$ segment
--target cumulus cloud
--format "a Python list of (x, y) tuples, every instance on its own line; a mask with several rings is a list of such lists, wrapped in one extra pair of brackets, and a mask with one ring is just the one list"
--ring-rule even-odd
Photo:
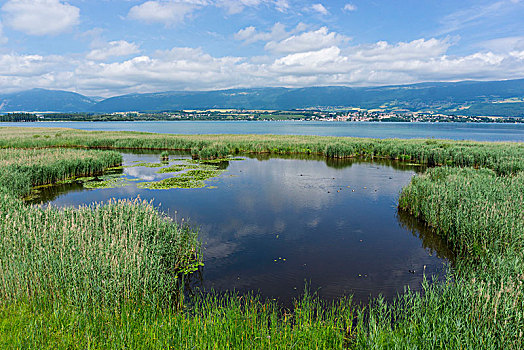
[(348, 11), (356, 11), (357, 9), (357, 8), (354, 4), (348, 3), (343, 7), (343, 10)]
[(390, 44), (384, 40), (371, 45), (364, 45), (359, 47), (351, 48), (351, 52), (350, 55), (353, 60), (364, 61), (373, 61), (378, 62), (395, 60), (424, 59), (432, 57), (437, 57), (445, 53), (451, 44), (449, 39), (440, 40), (434, 38), (427, 40), (423, 39), (419, 39), (408, 42), (401, 42), (394, 44)]
[(139, 5), (137, 5), (131, 8), (128, 14), (128, 18), (151, 23), (155, 22), (167, 25), (173, 25), (184, 21), (185, 18), (191, 15), (194, 11), (203, 6), (208, 4), (208, 1), (204, 0), (172, 0), (170, 1), (147, 1)]
[(315, 51), (303, 52), (291, 54), (276, 60), (271, 66), (271, 70), (287, 74), (292, 73), (303, 75), (315, 75), (319, 73), (327, 74), (328, 73), (334, 74), (348, 71), (347, 70), (347, 64), (348, 58), (340, 55), (341, 51), (337, 46), (330, 47)]
[[(261, 32), (257, 31), (255, 27), (251, 26), (242, 29), (235, 33), (234, 37), (236, 40), (240, 40), (247, 44), (252, 43), (259, 41), (281, 40), (289, 36), (291, 34), (286, 31), (286, 27), (282, 24), (277, 22), (273, 26), (269, 32)], [(304, 26), (303, 24), (299, 24), (292, 32), (300, 31)]]
[(323, 27), (315, 31), (304, 32), (298, 35), (293, 35), (281, 41), (270, 41), (265, 45), (265, 49), (277, 53), (292, 53), (313, 51), (338, 45), (350, 39), (334, 32), (329, 32), (327, 27)]
[[(77, 56), (51, 56), (6, 54), (0, 55), (0, 90), (7, 91), (26, 89), (35, 87), (74, 90), (90, 95), (110, 96), (124, 93), (175, 90), (204, 90), (247, 87), (276, 86), (300, 87), (304, 86), (337, 85), (363, 86), (423, 82), (428, 81), (452, 81), (469, 79), (492, 80), (524, 77), (524, 49), (519, 49), (518, 43), (506, 51), (480, 51), (469, 55), (455, 56), (448, 55), (450, 40), (434, 38), (392, 43), (382, 41), (367, 45), (349, 46), (336, 34), (322, 28), (318, 30), (302, 32), (273, 42), (278, 43), (293, 38), (287, 42), (287, 46), (296, 46), (293, 50), (274, 50), (275, 54), (255, 58), (232, 56), (216, 57), (200, 48), (177, 47), (148, 54), (139, 54), (137, 45), (124, 41), (116, 41), (94, 48), (84, 59)], [(246, 28), (244, 40), (261, 33)], [(308, 37), (323, 44), (306, 46)], [(264, 40), (268, 40), (271, 32), (267, 32)], [(116, 58), (110, 62), (103, 59)], [(134, 55), (129, 58), (120, 55)]]
[(102, 61), (106, 60), (111, 57), (117, 57), (128, 56), (139, 52), (139, 47), (134, 43), (132, 43), (122, 40), (118, 41), (112, 41), (100, 47), (94, 49), (87, 54), (86, 58), (92, 60)]
[(257, 6), (263, 2), (262, 0), (218, 0), (217, 2), (217, 6), (225, 8), (229, 14), (235, 14), (239, 13), (243, 11), (245, 7), (252, 7)]
[(30, 35), (42, 36), (43, 35), (55, 35), (68, 30), (75, 26), (79, 21), (80, 12), (78, 8), (60, 0), (9, 0), (1, 7), (5, 14), (3, 18), (6, 25), (14, 29)]
[(318, 3), (311, 5), (310, 10), (317, 12), (323, 15), (327, 15), (329, 12), (322, 4)]

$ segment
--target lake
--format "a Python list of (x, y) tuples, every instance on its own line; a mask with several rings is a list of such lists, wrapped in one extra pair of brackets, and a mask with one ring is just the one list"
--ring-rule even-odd
[[(396, 205), (400, 191), (421, 168), (393, 161), (328, 160), (324, 158), (256, 157), (222, 163), (223, 172), (217, 177), (206, 181), (206, 188), (155, 190), (138, 188), (141, 182), (162, 180), (175, 175), (157, 172), (162, 168), (145, 166), (141, 163), (159, 162), (159, 154), (124, 154), (124, 167), (117, 176), (131, 180), (127, 186), (107, 189), (85, 189), (82, 184), (74, 183), (42, 189), (36, 202), (47, 202), (60, 207), (75, 206), (117, 198), (140, 198), (153, 201), (154, 205), (179, 222), (184, 218), (200, 230), (200, 238), (203, 244), (204, 267), (192, 277), (192, 288), (220, 291), (257, 292), (264, 298), (277, 299), (282, 305), (290, 306), (293, 299), (300, 296), (306, 284), (323, 299), (330, 300), (353, 293), (356, 302), (367, 302), (370, 296), (383, 295), (390, 300), (407, 287), (419, 291), (423, 275), (444, 274), (446, 262), (452, 260), (452, 255), (441, 240), (425, 227), (408, 215), (397, 212)], [(191, 161), (189, 157), (177, 155), (170, 165)]]
[(0, 126), (35, 127), (63, 127), (87, 130), (126, 131), (133, 131), (180, 134), (275, 134), (359, 137), (382, 138), (428, 138), (485, 141), (503, 141), (524, 142), (524, 124), (478, 123), (392, 123), (364, 122), (315, 122), (285, 121), (152, 121), (148, 122), (38, 122), (16, 123), (0, 123)]

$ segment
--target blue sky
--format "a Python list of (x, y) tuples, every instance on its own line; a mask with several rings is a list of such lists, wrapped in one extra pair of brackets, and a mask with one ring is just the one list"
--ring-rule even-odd
[(524, 0), (473, 1), (375, 0), (327, 1), (259, 0), (0, 0), (0, 91), (8, 92), (34, 88), (62, 89), (94, 96), (111, 96), (125, 93), (176, 90), (197, 90), (273, 86), (299, 87), (328, 85), (369, 86), (412, 83), (429, 81), (488, 80), (524, 78)]

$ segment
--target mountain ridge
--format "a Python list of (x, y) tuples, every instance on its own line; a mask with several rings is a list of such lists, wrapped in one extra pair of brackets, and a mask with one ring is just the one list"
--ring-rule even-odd
[(323, 107), (356, 107), (368, 109), (377, 109), (407, 111), (427, 110), (450, 113), (460, 111), (467, 114), (467, 110), (475, 111), (477, 115), (485, 110), (496, 114), (498, 109), (503, 110), (502, 116), (511, 115), (524, 115), (524, 78), (514, 80), (487, 81), (431, 82), (413, 84), (370, 87), (324, 86), (296, 88), (273, 87), (228, 89), (207, 91), (184, 91), (176, 90), (150, 93), (135, 93), (110, 97), (105, 99), (91, 98), (74, 92), (58, 90), (34, 89), (8, 94), (0, 94), (0, 112), (26, 111), (31, 112), (82, 112), (103, 113), (136, 111), (147, 112), (192, 109), (230, 108), (241, 109), (271, 109), (284, 110)]

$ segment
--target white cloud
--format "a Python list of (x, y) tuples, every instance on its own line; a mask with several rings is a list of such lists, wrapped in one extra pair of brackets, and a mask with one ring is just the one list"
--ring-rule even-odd
[(357, 9), (357, 8), (354, 4), (348, 3), (343, 7), (343, 10), (348, 11), (356, 11)]
[(338, 73), (347, 71), (346, 64), (348, 58), (340, 55), (341, 51), (337, 46), (330, 47), (315, 51), (303, 52), (291, 54), (276, 60), (271, 67), (271, 70), (286, 73), (294, 73), (310, 75), (314, 75), (320, 73)]
[(64, 2), (57, 0), (8, 0), (2, 8), (5, 14), (3, 18), (7, 26), (30, 35), (35, 35), (39, 36), (46, 35), (55, 35), (68, 30), (75, 26), (79, 21), (80, 10), (76, 7)]
[(428, 40), (423, 39), (419, 39), (408, 42), (400, 42), (393, 45), (385, 41), (380, 41), (371, 45), (365, 45), (358, 47), (350, 48), (351, 53), (349, 55), (353, 60), (364, 61), (373, 61), (377, 62), (397, 60), (420, 59), (424, 59), (432, 57), (437, 57), (445, 53), (450, 46), (451, 45), (449, 39), (440, 40), (433, 38)]
[(139, 52), (139, 47), (134, 43), (132, 43), (122, 40), (118, 41), (112, 41), (106, 44), (101, 47), (96, 48), (89, 52), (86, 57), (87, 59), (101, 61), (106, 60), (111, 57), (115, 57), (128, 56)]
[(329, 13), (327, 9), (321, 4), (320, 3), (316, 3), (316, 4), (311, 5), (310, 9), (313, 11), (317, 12), (323, 15), (327, 15)]
[[(245, 28), (238, 31), (234, 36), (235, 39), (243, 41), (247, 44), (256, 42), (261, 41), (280, 40), (290, 35), (286, 30), (284, 25), (277, 22), (272, 27), (271, 31), (267, 32), (258, 32), (255, 27), (251, 26)], [(301, 30), (304, 28), (304, 24), (300, 24), (291, 32), (295, 32), (297, 30)]]
[(225, 8), (228, 14), (237, 14), (243, 12), (245, 8), (253, 7), (257, 7), (263, 4), (269, 6), (273, 6), (277, 11), (282, 12), (286, 12), (290, 7), (288, 0), (216, 0), (215, 5), (222, 8)]
[(274, 4), (276, 9), (281, 12), (286, 12), (290, 7), (290, 6), (287, 0), (275, 0)]
[[(20, 55), (12, 53), (0, 55), (0, 91), (10, 91), (37, 87), (78, 91), (85, 94), (108, 96), (136, 92), (153, 92), (171, 90), (204, 90), (247, 87), (276, 86), (300, 87), (304, 86), (337, 85), (364, 86), (409, 83), (428, 81), (452, 81), (470, 79), (491, 80), (517, 78), (524, 78), (524, 49), (515, 48), (504, 52), (480, 51), (466, 56), (451, 56), (447, 54), (450, 44), (448, 39), (420, 39), (407, 42), (388, 43), (382, 41), (367, 45), (349, 46), (334, 33), (321, 29), (288, 36), (273, 42), (278, 43), (293, 38), (286, 43), (295, 50), (277, 51), (278, 55), (270, 55), (253, 58), (232, 56), (216, 57), (199, 48), (178, 47), (149, 54), (144, 54), (129, 58), (117, 56), (139, 51), (136, 45), (125, 41), (107, 42), (105, 52), (102, 46), (94, 48), (89, 57), (67, 56)], [(323, 45), (304, 44), (308, 36)], [(251, 38), (255, 29), (246, 29), (246, 38)], [(263, 33), (254, 34), (265, 34), (267, 39), (272, 32)], [(102, 59), (115, 58), (111, 63)]]
[(255, 7), (262, 3), (262, 0), (218, 0), (216, 4), (217, 4), (217, 6), (225, 8), (228, 13), (231, 14), (237, 14), (243, 11), (245, 7)]
[(204, 0), (174, 0), (170, 1), (147, 1), (131, 8), (128, 14), (128, 18), (151, 23), (155, 22), (162, 23), (166, 25), (173, 25), (184, 21), (185, 18), (191, 15), (194, 11), (203, 6), (208, 4), (208, 1)]
[(506, 37), (494, 39), (482, 42), (479, 45), (480, 47), (491, 50), (501, 52), (506, 52), (516, 50), (524, 50), (524, 36), (513, 36), (509, 37)]
[(298, 35), (294, 35), (280, 41), (270, 41), (265, 45), (265, 49), (272, 52), (281, 53), (292, 53), (313, 51), (338, 45), (348, 40), (348, 38), (337, 33), (328, 31), (327, 27), (323, 27), (315, 31), (304, 32)]

